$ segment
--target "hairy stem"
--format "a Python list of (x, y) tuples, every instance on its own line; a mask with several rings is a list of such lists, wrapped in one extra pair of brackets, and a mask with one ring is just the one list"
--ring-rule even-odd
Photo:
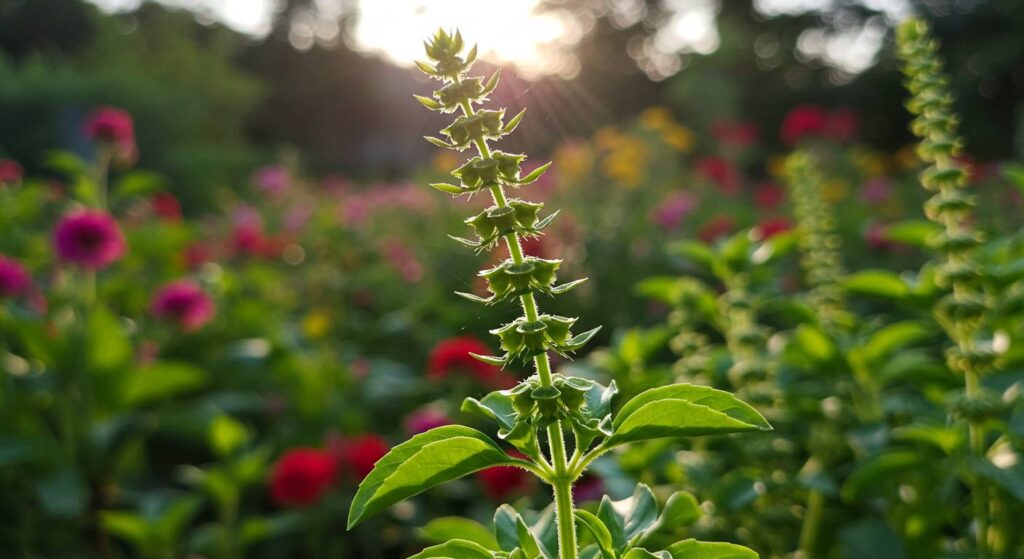
[[(547, 428), (551, 464), (554, 470), (554, 477), (550, 480), (554, 490), (560, 559), (576, 559), (578, 554), (575, 528), (574, 507), (571, 488), (575, 478), (571, 474), (566, 453), (562, 421), (556, 421)], [(542, 386), (552, 386), (552, 375), (548, 353), (534, 356), (535, 371)], [(512, 232), (504, 236), (510, 258), (516, 264), (523, 264), (525, 257), (518, 233)], [(520, 302), (525, 316), (530, 323), (539, 320), (539, 311), (533, 292), (528, 292), (520, 295)], [(508, 203), (502, 185), (497, 183), (490, 186), (490, 190), (494, 203), (499, 207), (506, 207)], [(474, 142), (480, 156), (487, 159), (492, 155), (485, 138)], [(470, 101), (464, 101), (460, 106), (465, 116), (473, 116), (475, 112)]]

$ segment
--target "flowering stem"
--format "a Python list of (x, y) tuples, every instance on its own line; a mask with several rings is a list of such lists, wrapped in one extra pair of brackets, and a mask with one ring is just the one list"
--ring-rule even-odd
[[(576, 559), (578, 555), (575, 527), (574, 508), (571, 489), (576, 477), (570, 469), (566, 453), (562, 421), (555, 421), (547, 427), (550, 456), (554, 474), (549, 481), (553, 487), (558, 531), (559, 555), (562, 559)], [(535, 371), (543, 387), (552, 387), (552, 375), (549, 357), (546, 351), (534, 357)], [(519, 236), (515, 231), (503, 236), (510, 256), (514, 264), (521, 265), (526, 260)], [(539, 312), (533, 292), (526, 292), (520, 296), (520, 302), (526, 319), (531, 323), (539, 321)], [(494, 204), (499, 207), (506, 207), (508, 203), (503, 187), (499, 182), (489, 186)], [(481, 138), (474, 142), (480, 156), (484, 158), (492, 157), (486, 138)], [(466, 100), (459, 104), (465, 116), (470, 117), (476, 113), (470, 102)], [(456, 78), (456, 84), (461, 82)]]

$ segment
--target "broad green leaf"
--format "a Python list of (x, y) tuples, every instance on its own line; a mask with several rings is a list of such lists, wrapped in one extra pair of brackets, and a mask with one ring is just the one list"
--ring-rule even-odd
[(159, 174), (147, 171), (134, 171), (127, 174), (117, 182), (117, 186), (113, 189), (118, 199), (122, 200), (131, 197), (148, 195), (162, 189), (166, 183), (166, 178)]
[(594, 514), (582, 509), (578, 509), (574, 511), (577, 522), (589, 532), (593, 536), (602, 556), (606, 559), (615, 559), (615, 555), (613, 549), (612, 537), (608, 529), (600, 519)]
[(123, 381), (122, 390), (122, 402), (129, 407), (145, 404), (153, 401), (178, 395), (198, 388), (206, 382), (206, 376), (202, 370), (190, 364), (173, 362), (157, 362), (130, 372)]
[(507, 504), (503, 504), (496, 510), (494, 518), (495, 536), (501, 550), (509, 552), (518, 547), (519, 539), (517, 530), (519, 514), (514, 508)]
[(901, 538), (887, 525), (886, 521), (880, 518), (870, 518), (849, 524), (841, 529), (839, 533), (839, 546), (844, 557), (855, 558), (888, 559), (904, 559), (906, 556)]
[(274, 538), (298, 532), (304, 526), (305, 518), (299, 511), (286, 511), (272, 516), (261, 516), (248, 518), (242, 523), (240, 539), (244, 545), (252, 545), (270, 538)]
[(675, 543), (667, 549), (672, 559), (758, 559), (759, 555), (750, 549), (736, 544), (715, 542), (700, 542), (690, 539)]
[(907, 345), (925, 338), (931, 334), (931, 330), (918, 322), (906, 321), (889, 325), (879, 330), (872, 335), (864, 347), (864, 354), (870, 364), (886, 358), (893, 352)]
[(829, 336), (820, 329), (815, 326), (808, 324), (801, 324), (794, 331), (793, 336), (793, 340), (798, 348), (809, 358), (818, 362), (829, 362), (837, 356), (838, 352), (835, 344)]
[(499, 448), (490, 438), (471, 428), (455, 425), (450, 425), (427, 431), (394, 448), (377, 463), (374, 469), (361, 483), (351, 505), (348, 523), (349, 529), (366, 517), (402, 500), (413, 496), (435, 485), (452, 480), (488, 467), (514, 464), (515, 460)]
[(709, 270), (715, 269), (718, 263), (718, 257), (709, 246), (697, 241), (686, 240), (673, 242), (668, 245), (668, 251), (672, 254), (679, 255), (705, 267)]
[(597, 517), (604, 524), (610, 535), (613, 549), (617, 551), (624, 549), (627, 543), (627, 539), (625, 535), (625, 521), (623, 517), (616, 509), (615, 503), (606, 495), (604, 495), (598, 508)]
[(517, 414), (512, 405), (512, 398), (507, 391), (498, 391), (487, 394), (483, 399), (467, 398), (462, 403), (461, 412), (472, 413), (495, 421), (499, 427), (510, 430), (514, 427)]
[(132, 356), (132, 347), (121, 323), (115, 315), (103, 307), (95, 307), (89, 315), (87, 324), (88, 334), (88, 341), (86, 353), (87, 362), (92, 370), (98, 372), (110, 372), (118, 369), (130, 363)]
[(658, 520), (657, 528), (673, 528), (690, 525), (701, 517), (703, 513), (695, 496), (688, 492), (684, 491), (679, 491), (672, 494), (669, 498)]
[(847, 276), (842, 282), (844, 289), (850, 293), (873, 296), (891, 299), (902, 299), (908, 297), (910, 289), (906, 282), (898, 275), (892, 272), (884, 270), (865, 270)]
[(476, 543), (465, 540), (453, 540), (442, 544), (430, 547), (425, 549), (421, 552), (409, 557), (409, 559), (493, 559), (493, 555), (490, 551)]
[(930, 237), (942, 230), (942, 226), (936, 223), (925, 220), (906, 220), (886, 227), (885, 234), (886, 239), (895, 242), (916, 247), (925, 248), (928, 246), (927, 241)]
[(984, 477), (994, 482), (1013, 495), (1016, 499), (1024, 501), (1024, 464), (1016, 463), (1007, 467), (1000, 467), (996, 465), (990, 460), (981, 458), (975, 458), (969, 464), (970, 470), (976, 474)]
[(64, 466), (37, 482), (35, 489), (37, 497), (45, 512), (56, 517), (69, 518), (79, 517), (86, 508), (88, 497), (88, 489), (85, 480), (80, 472), (69, 466)]
[(111, 535), (138, 544), (142, 544), (151, 537), (150, 532), (150, 526), (146, 519), (133, 513), (117, 511), (102, 511), (100, 520), (103, 526)]
[(669, 553), (664, 551), (652, 552), (642, 548), (633, 548), (624, 555), (623, 554), (622, 559), (672, 559)]
[(608, 445), (666, 437), (682, 437), (755, 430), (771, 430), (770, 425), (757, 411), (731, 394), (708, 387), (685, 384), (676, 384), (648, 390), (640, 394), (625, 404), (613, 421), (613, 436), (607, 441)]
[(209, 443), (217, 455), (221, 457), (226, 457), (232, 454), (248, 442), (249, 434), (244, 424), (228, 415), (219, 414), (211, 421), (208, 432)]
[(637, 484), (629, 503), (629, 509), (625, 516), (624, 531), (625, 539), (635, 546), (640, 536), (658, 521), (658, 505), (653, 493), (646, 484)]
[(434, 519), (419, 530), (419, 536), (430, 543), (441, 543), (455, 539), (460, 539), (470, 541), (490, 550), (496, 551), (501, 550), (493, 533), (487, 528), (478, 522), (465, 518), (451, 516)]

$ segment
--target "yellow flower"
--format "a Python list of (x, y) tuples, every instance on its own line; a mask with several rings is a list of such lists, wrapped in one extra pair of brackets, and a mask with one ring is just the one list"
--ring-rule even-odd
[(856, 150), (852, 155), (853, 162), (860, 172), (864, 173), (866, 176), (871, 177), (881, 176), (885, 174), (887, 170), (887, 163), (885, 159), (879, 152), (871, 150)]
[(557, 148), (554, 155), (554, 166), (562, 183), (573, 184), (585, 178), (590, 172), (593, 165), (593, 154), (589, 146), (581, 142), (565, 142)]
[(641, 140), (631, 137), (624, 137), (621, 144), (615, 150), (610, 152), (604, 159), (601, 166), (602, 170), (607, 177), (615, 181), (621, 186), (627, 188), (636, 188), (643, 182), (646, 176), (646, 169), (650, 154), (646, 144)]
[(896, 168), (902, 170), (906, 170), (915, 169), (922, 164), (916, 153), (916, 144), (908, 144), (899, 149), (893, 156), (893, 163)]
[(675, 150), (682, 153), (688, 153), (692, 148), (695, 141), (695, 135), (690, 129), (684, 126), (673, 123), (665, 127), (662, 131), (662, 141), (670, 147)]
[(638, 120), (641, 126), (647, 128), (657, 130), (666, 128), (675, 125), (671, 111), (667, 108), (662, 106), (655, 106), (647, 109), (641, 113)]
[(775, 155), (770, 157), (769, 157), (766, 163), (766, 169), (768, 174), (778, 179), (784, 179), (786, 176), (786, 167), (787, 155)]
[(303, 330), (308, 337), (314, 339), (322, 338), (327, 335), (330, 329), (331, 323), (330, 317), (327, 312), (321, 309), (314, 309), (307, 314), (304, 319), (302, 324)]
[(602, 150), (612, 150), (622, 143), (624, 136), (613, 126), (605, 126), (596, 131), (594, 135), (594, 141), (596, 146)]
[(822, 195), (825, 200), (832, 203), (843, 200), (847, 195), (849, 191), (849, 186), (845, 180), (839, 179), (831, 179), (823, 185)]
[(438, 150), (434, 156), (432, 162), (434, 169), (442, 173), (447, 174), (460, 165), (460, 161), (459, 156), (455, 152), (448, 150)]

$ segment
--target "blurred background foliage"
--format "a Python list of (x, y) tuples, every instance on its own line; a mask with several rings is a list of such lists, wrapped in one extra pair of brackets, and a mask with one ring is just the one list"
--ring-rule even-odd
[[(407, 94), (421, 88), (414, 73), (354, 48), (350, 36), (360, 6), (350, 1), (277, 0), (270, 32), (261, 37), (240, 34), (206, 16), (148, 1), (129, 12), (110, 14), (82, 0), (4, 0), (0, 10), (0, 150), (38, 171), (41, 148), (59, 146), (82, 150), (82, 135), (73, 127), (86, 107), (103, 103), (128, 108), (139, 122), (142, 164), (172, 177), (187, 210), (196, 210), (220, 188), (231, 188), (256, 159), (274, 157), (287, 147), (302, 153), (308, 171), (319, 176), (342, 172), (352, 176), (382, 178), (398, 176), (429, 158), (430, 147), (415, 139), (434, 126)], [(985, 159), (1005, 158), (1020, 152), (1024, 93), (1024, 16), (1015, 0), (935, 0), (892, 3), (848, 0), (815, 3), (789, 2), (786, 11), (771, 11), (772, 2), (745, 0), (713, 3), (719, 44), (707, 53), (683, 52), (651, 61), (647, 47), (673, 15), (687, 12), (686, 4), (653, 0), (549, 0), (537, 9), (557, 9), (589, 23), (573, 52), (578, 62), (572, 77), (542, 76), (531, 81), (509, 71), (495, 99), (511, 109), (529, 105), (534, 116), (523, 125), (521, 141), (541, 150), (632, 117), (651, 104), (666, 104), (699, 133), (721, 118), (751, 120), (763, 130), (776, 130), (789, 108), (801, 104), (851, 108), (862, 117), (862, 139), (881, 148), (894, 149), (908, 142), (898, 71), (889, 48), (882, 47), (854, 72), (830, 58), (831, 43), (817, 56), (822, 38), (880, 32), (889, 44), (892, 5), (900, 3), (932, 20), (947, 57), (971, 155)], [(293, 27), (309, 22), (311, 17), (336, 17), (338, 35), (327, 41), (296, 44)], [(990, 122), (1014, 124), (992, 128)]]

